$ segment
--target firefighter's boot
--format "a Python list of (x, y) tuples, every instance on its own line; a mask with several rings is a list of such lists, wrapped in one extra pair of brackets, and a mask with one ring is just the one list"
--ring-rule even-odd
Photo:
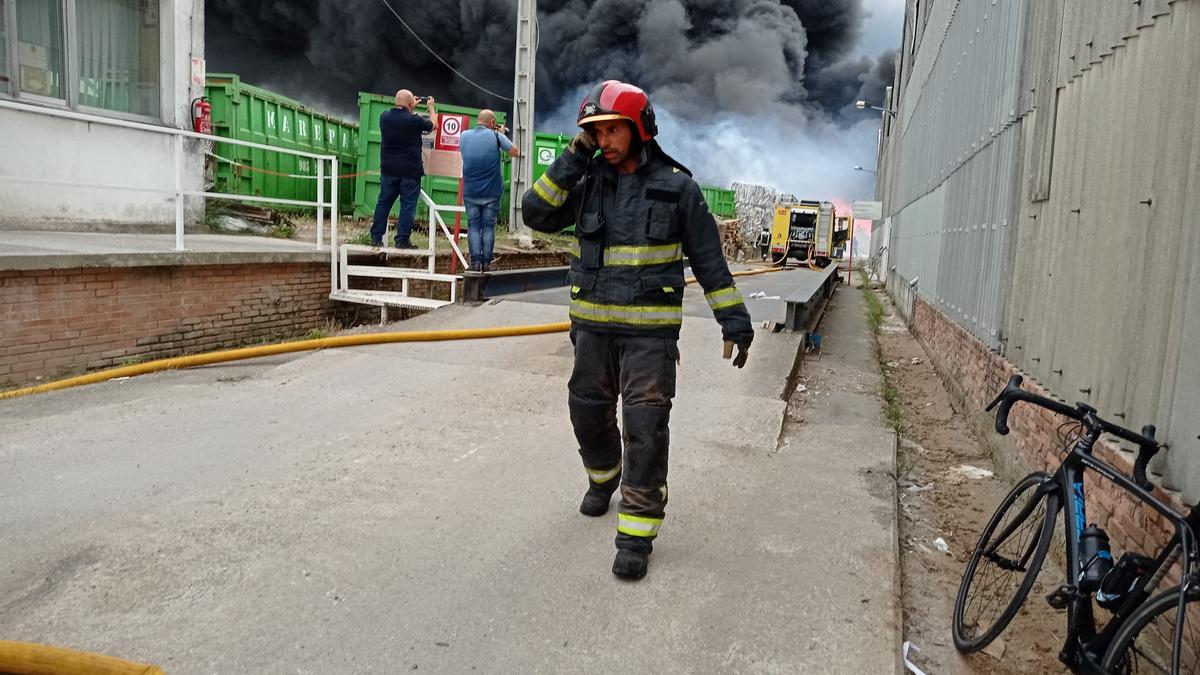
[(612, 496), (619, 484), (619, 479), (610, 481), (611, 484), (599, 485), (592, 483), (585, 494), (579, 508), (581, 514), (592, 517), (598, 517), (604, 515), (609, 509)]
[(619, 577), (631, 580), (637, 580), (642, 578), (646, 575), (648, 567), (649, 552), (622, 548), (617, 550), (612, 570), (613, 574)]

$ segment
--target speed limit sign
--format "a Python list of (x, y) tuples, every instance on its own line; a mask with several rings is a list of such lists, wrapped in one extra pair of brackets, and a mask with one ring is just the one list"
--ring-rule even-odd
[(459, 115), (445, 115), (444, 113), (441, 117), (436, 144), (436, 148), (442, 150), (458, 150), (460, 146), (461, 134), (467, 123), (467, 117)]

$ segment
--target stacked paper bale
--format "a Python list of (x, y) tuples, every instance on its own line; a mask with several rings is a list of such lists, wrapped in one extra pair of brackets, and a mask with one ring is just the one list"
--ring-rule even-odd
[(758, 240), (759, 233), (764, 229), (769, 229), (772, 223), (777, 195), (776, 191), (766, 186), (742, 183), (735, 183), (731, 186), (735, 194), (735, 207), (737, 216), (741, 223), (740, 228), (742, 239), (752, 245)]

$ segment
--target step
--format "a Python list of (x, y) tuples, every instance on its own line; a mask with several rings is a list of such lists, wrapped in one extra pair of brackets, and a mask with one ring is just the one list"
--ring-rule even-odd
[(329, 296), (331, 300), (386, 307), (395, 307), (434, 310), (452, 304), (448, 301), (408, 296), (400, 292), (353, 290), (332, 292)]
[(340, 248), (344, 253), (357, 253), (369, 255), (377, 255), (382, 254), (412, 257), (427, 257), (431, 254), (429, 248), (409, 249), (403, 249), (388, 247), (378, 247), (350, 244), (342, 244)]
[(454, 283), (462, 279), (459, 275), (442, 274), (407, 268), (355, 265), (346, 265), (346, 276), (424, 280)]

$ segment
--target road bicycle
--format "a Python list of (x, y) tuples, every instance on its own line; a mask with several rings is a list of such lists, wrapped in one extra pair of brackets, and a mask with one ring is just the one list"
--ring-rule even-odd
[[(1073, 433), (1064, 443), (1064, 457), (1054, 473), (1033, 472), (1017, 483), (988, 522), (966, 566), (955, 603), (952, 629), (955, 646), (963, 654), (981, 650), (996, 639), (1019, 611), (1030, 592), (1052, 542), (1057, 515), (1062, 511), (1066, 562), (1065, 583), (1045, 597), (1053, 608), (1066, 611), (1067, 630), (1059, 658), (1073, 673), (1200, 673), (1200, 586), (1197, 582), (1197, 533), (1200, 529), (1200, 508), (1182, 516), (1153, 495), (1146, 468), (1160, 448), (1153, 425), (1144, 426), (1138, 433), (1099, 418), (1096, 409), (1079, 402), (1074, 407), (1021, 389), (1022, 376), (1014, 375), (986, 411), (996, 409), (995, 428), (1000, 435), (1008, 435), (1008, 416), (1014, 404), (1025, 401), (1064, 416)], [(1152, 556), (1128, 550), (1115, 561), (1104, 529), (1088, 523), (1084, 476), (1089, 470), (1160, 514), (1175, 528), (1172, 538)], [(1132, 479), (1092, 454), (1097, 443), (1106, 433), (1138, 446)], [(1160, 592), (1159, 588), (1178, 564), (1180, 582)]]

